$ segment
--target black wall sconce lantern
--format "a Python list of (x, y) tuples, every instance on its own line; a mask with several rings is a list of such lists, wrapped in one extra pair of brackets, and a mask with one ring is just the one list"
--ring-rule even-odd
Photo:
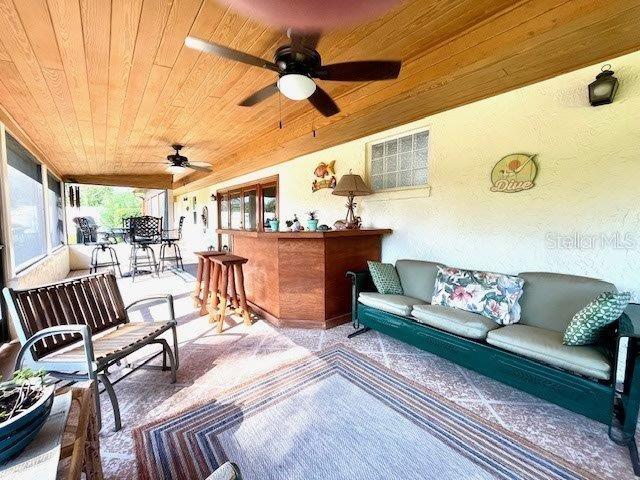
[(588, 85), (589, 98), (590, 104), (593, 106), (603, 105), (612, 103), (618, 88), (618, 80), (611, 69), (611, 65), (607, 64), (602, 67), (602, 71), (596, 77), (595, 81)]

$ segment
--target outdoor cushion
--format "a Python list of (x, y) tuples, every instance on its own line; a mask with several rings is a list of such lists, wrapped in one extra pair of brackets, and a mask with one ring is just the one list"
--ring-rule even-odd
[(415, 305), (411, 314), (419, 322), (454, 334), (473, 339), (485, 339), (489, 331), (500, 327), (492, 320), (479, 314), (468, 312), (463, 310), (436, 305)]
[(456, 308), (483, 315), (502, 325), (517, 323), (520, 317), (520, 308), (518, 302), (522, 294), (524, 281), (517, 277), (503, 274), (444, 267), (440, 267), (437, 274), (433, 296), (431, 304)]
[(629, 292), (618, 293), (608, 292), (604, 292), (576, 314), (573, 318), (565, 331), (563, 341), (565, 345), (587, 345), (595, 343), (599, 338), (605, 326), (610, 324), (619, 318), (629, 303), (631, 296)]
[(420, 299), (430, 304), (433, 294), (438, 267), (442, 265), (436, 263), (425, 261), (401, 259), (396, 262), (396, 267), (402, 286), (405, 295)]
[(365, 305), (390, 313), (403, 316), (410, 316), (412, 310), (414, 305), (424, 304), (425, 302), (419, 299), (414, 298), (402, 295), (388, 294), (383, 294), (375, 292), (362, 292), (359, 296), (359, 302)]
[(395, 267), (391, 264), (372, 261), (367, 262), (372, 281), (380, 294), (395, 294), (400, 295), (404, 294), (402, 286)]
[(521, 309), (521, 317), (520, 324), (544, 328), (560, 332), (564, 332), (575, 314), (587, 305), (600, 294), (607, 291), (616, 292), (615, 285), (604, 281), (586, 277), (542, 272), (525, 272), (517, 275), (525, 281), (523, 296), (520, 301)]
[(592, 346), (568, 346), (563, 344), (563, 333), (551, 330), (520, 324), (506, 326), (490, 331), (487, 335), (486, 341), (490, 344), (508, 351), (546, 363), (553, 366), (598, 379), (607, 380), (611, 377), (611, 366), (607, 357), (599, 348)]

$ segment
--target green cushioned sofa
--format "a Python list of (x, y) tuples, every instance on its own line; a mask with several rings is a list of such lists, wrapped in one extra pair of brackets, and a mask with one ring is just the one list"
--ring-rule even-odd
[[(640, 402), (640, 307), (631, 304), (617, 322), (609, 327), (600, 344), (585, 346), (567, 346), (563, 344), (563, 334), (574, 314), (603, 292), (616, 290), (613, 284), (591, 278), (543, 272), (526, 272), (517, 274), (524, 280), (524, 292), (520, 300), (521, 318), (517, 324), (502, 326), (481, 315), (461, 310), (430, 304), (439, 263), (415, 260), (397, 260), (396, 267), (405, 295), (384, 295), (376, 292), (367, 271), (347, 273), (353, 280), (352, 298), (354, 326), (374, 329), (534, 395), (611, 426), (610, 435), (614, 441), (630, 446), (633, 459), (636, 452), (634, 436)], [(617, 374), (618, 352), (623, 352), (623, 373)], [(618, 347), (629, 342), (625, 349)]]

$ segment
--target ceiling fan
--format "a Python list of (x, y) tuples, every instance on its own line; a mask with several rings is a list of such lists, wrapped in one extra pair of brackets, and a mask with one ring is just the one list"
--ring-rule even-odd
[(211, 171), (210, 165), (205, 162), (190, 162), (188, 158), (180, 154), (180, 150), (184, 148), (184, 146), (179, 144), (174, 144), (170, 146), (175, 150), (175, 153), (167, 156), (166, 161), (158, 162), (141, 162), (145, 164), (160, 163), (167, 166), (167, 171), (172, 174), (180, 174), (186, 171), (186, 169), (190, 169), (198, 171), (209, 172)]
[(211, 42), (189, 36), (185, 40), (185, 45), (191, 48), (273, 71), (279, 74), (278, 81), (259, 90), (242, 101), (239, 105), (248, 107), (256, 105), (279, 91), (285, 96), (293, 100), (307, 99), (322, 114), (327, 117), (334, 115), (340, 111), (333, 99), (317, 84), (314, 79), (330, 81), (348, 81), (365, 82), (398, 78), (401, 66), (401, 61), (356, 61), (322, 65), (320, 55), (316, 50), (320, 37), (320, 33), (302, 33), (289, 30), (288, 35), (292, 43), (280, 47), (276, 50), (273, 62)]

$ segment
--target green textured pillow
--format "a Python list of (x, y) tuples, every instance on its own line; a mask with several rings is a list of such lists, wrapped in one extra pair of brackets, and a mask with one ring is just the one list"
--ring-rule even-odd
[(631, 296), (629, 292), (616, 293), (610, 292), (604, 292), (577, 313), (576, 313), (566, 329), (564, 336), (563, 343), (570, 346), (587, 345), (595, 343), (598, 339), (604, 327), (619, 318), (629, 303)]
[(396, 269), (394, 265), (380, 262), (368, 261), (368, 266), (373, 282), (379, 293), (386, 294), (398, 294), (402, 295), (404, 292)]

